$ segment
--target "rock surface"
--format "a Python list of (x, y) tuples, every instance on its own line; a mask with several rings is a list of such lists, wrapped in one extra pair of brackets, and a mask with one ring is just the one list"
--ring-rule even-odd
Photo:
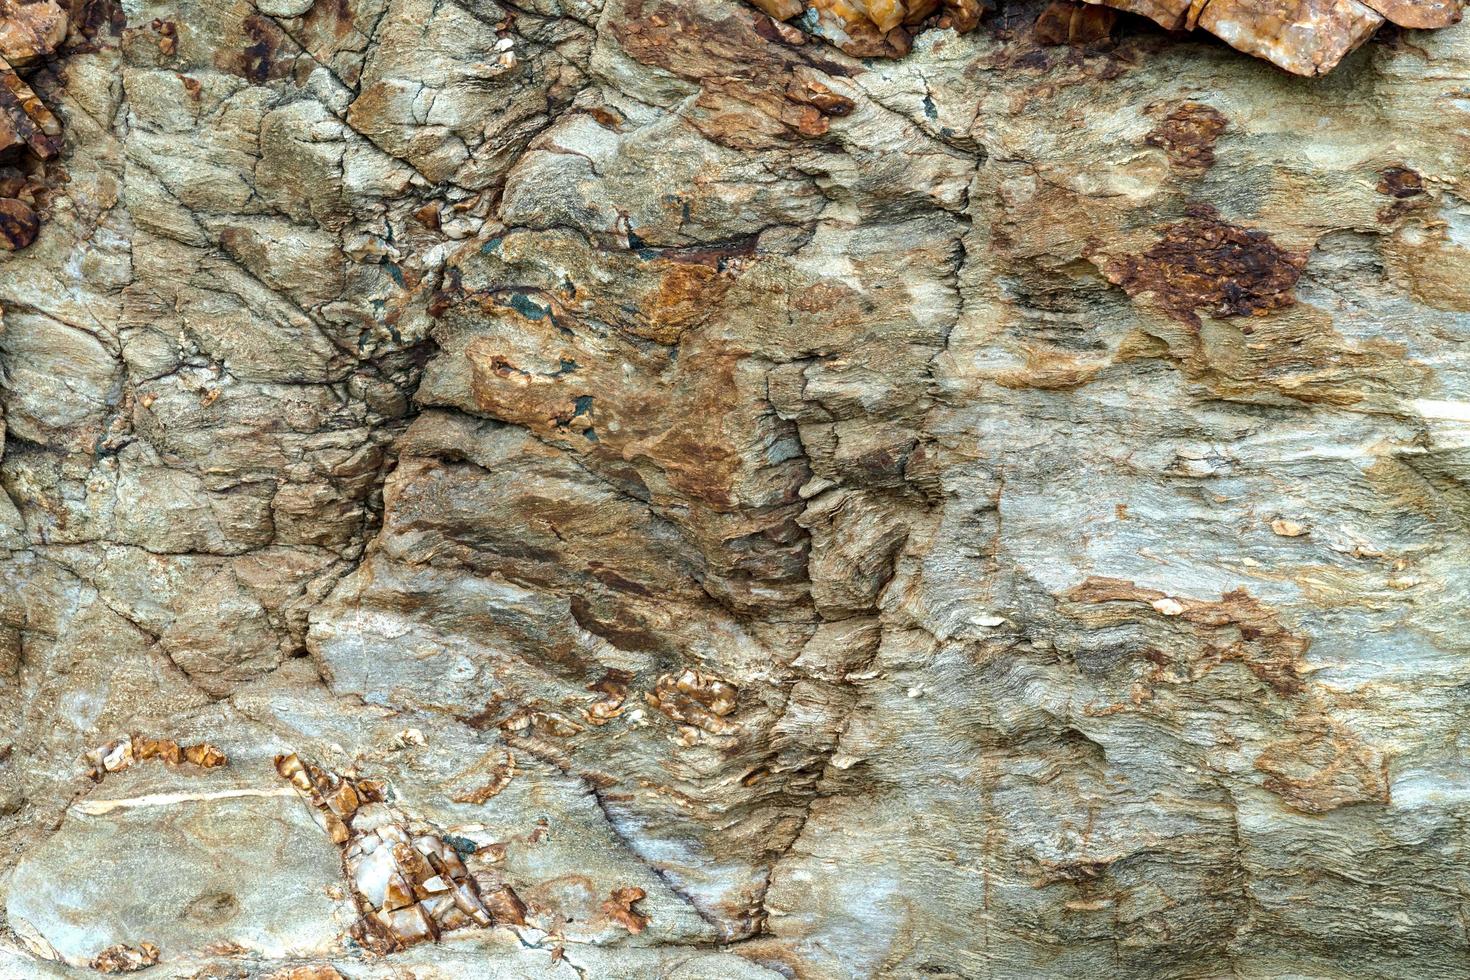
[[(1294, 74), (1314, 77), (1331, 71), (1344, 56), (1367, 41), (1385, 22), (1407, 28), (1442, 28), (1459, 22), (1463, 12), (1461, 0), (1168, 0), (1059, 0), (1040, 15), (1038, 37), (1045, 43), (1095, 44), (1111, 32), (1112, 8), (1144, 16), (1171, 32), (1205, 29), (1234, 47), (1269, 61)], [(797, 41), (796, 27), (836, 45), (849, 54), (861, 57), (897, 57), (909, 52), (913, 35), (929, 27), (972, 31), (985, 8), (973, 0), (929, 0), (814, 0), (809, 8), (794, 0), (749, 0), (777, 21), (791, 21), (782, 38)]]
[[(29, 248), (0, 254), (0, 705), (0, 929), (0, 977), (70, 978), (114, 966), (151, 978), (645, 978), (1462, 976), (1470, 972), (1467, 902), (1470, 466), (1470, 29), (1394, 34), (1362, 46), (1326, 79), (1294, 78), (1220, 45), (1163, 36), (1125, 18), (1104, 45), (1089, 22), (1012, 4), (973, 26), (931, 3), (903, 58), (863, 60), (738, 1), (610, 0), (75, 3), (62, 61), (28, 70), (27, 86), (64, 126), (64, 155), (46, 161), (14, 146), (0, 190), (40, 216)], [(438, 940), (364, 946), (363, 916), (415, 908), (435, 917)], [(360, 840), (381, 817), (443, 865)], [(276, 771), (292, 755), (332, 774), (300, 793)], [(481, 917), (435, 898), (462, 887), (480, 896)], [(343, 787), (363, 788), (369, 816), (344, 819)]]

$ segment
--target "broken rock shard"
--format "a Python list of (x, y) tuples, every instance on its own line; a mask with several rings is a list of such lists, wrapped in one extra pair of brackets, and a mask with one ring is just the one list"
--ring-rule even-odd
[(0, 152), (13, 148), (24, 147), (42, 159), (51, 158), (59, 152), (62, 132), (60, 123), (9, 63), (0, 57)]
[[(56, 55), (68, 32), (67, 12), (51, 0), (22, 3), (12, 0), (0, 0), (0, 250), (18, 251), (32, 245), (40, 229), (33, 184), (38, 182), (21, 178), (22, 170), (35, 170), (31, 163), (56, 159), (62, 144), (62, 127), (56, 116), (47, 107), (20, 73), (35, 71)], [(11, 195), (23, 192), (25, 200)]]

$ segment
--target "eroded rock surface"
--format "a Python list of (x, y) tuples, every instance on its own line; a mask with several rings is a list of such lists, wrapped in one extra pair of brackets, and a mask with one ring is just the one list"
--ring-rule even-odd
[[(1233, 47), (1269, 61), (1294, 74), (1314, 77), (1331, 71), (1344, 56), (1367, 41), (1385, 22), (1404, 28), (1442, 28), (1459, 22), (1464, 10), (1459, 0), (1168, 0), (1060, 0), (1043, 11), (1037, 22), (1039, 40), (1051, 44), (1091, 44), (1109, 37), (1115, 17), (1110, 10), (1088, 9), (1091, 5), (1125, 11), (1148, 18), (1172, 33), (1204, 29)], [(943, 0), (895, 0), (813, 0), (809, 7), (795, 0), (748, 0), (776, 20), (794, 25), (779, 32), (783, 42), (801, 42), (801, 32), (830, 42), (851, 55), (866, 57), (897, 57), (908, 53), (914, 34), (929, 27), (971, 30), (989, 6), (976, 0)]]
[(1470, 34), (1462, 27), (1380, 36), (1323, 79), (1294, 78), (1220, 45), (1123, 28), (1096, 44), (1103, 17), (1011, 4), (972, 24), (966, 4), (872, 4), (875, 49), (828, 44), (838, 3), (781, 22), (743, 2), (366, 0), (107, 4), (61, 3), (70, 33), (24, 77), (64, 133), (58, 157), (16, 145), (0, 193), (35, 213), (0, 212), (35, 240), (0, 263), (0, 779), (0, 977), (95, 977), (94, 962), (152, 978), (673, 978), (1462, 976), (1469, 972), (1464, 607), (1470, 400)]

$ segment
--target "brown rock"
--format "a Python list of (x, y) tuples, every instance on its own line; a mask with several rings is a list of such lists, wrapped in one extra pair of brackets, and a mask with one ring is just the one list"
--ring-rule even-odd
[(503, 885), (482, 892), (482, 898), (493, 919), (497, 924), (510, 925), (526, 925), (527, 906), (509, 885)]
[[(1316, 76), (1330, 71), (1344, 56), (1367, 40), (1385, 20), (1407, 28), (1438, 28), (1457, 23), (1461, 16), (1461, 0), (1379, 0), (1366, 4), (1357, 0), (1289, 0), (1284, 4), (1262, 0), (1085, 0), (1086, 5), (1105, 6), (1146, 16), (1173, 32), (1203, 27), (1236, 48), (1270, 61), (1291, 73)], [(814, 0), (812, 7), (829, 28), (817, 32), (848, 53), (860, 57), (895, 57), (908, 53), (911, 29), (917, 28), (939, 8), (933, 0), (868, 0)], [(1114, 26), (1113, 17), (1079, 12), (1083, 4), (1060, 0), (1043, 11), (1036, 24), (1036, 39), (1043, 45), (1090, 44), (1108, 37)], [(963, 32), (975, 29), (983, 9), (976, 0), (946, 0), (943, 13), (934, 23)], [(786, 0), (750, 0), (778, 20), (791, 19), (803, 8)]]
[(1367, 5), (1391, 22), (1402, 27), (1414, 29), (1444, 28), (1459, 22), (1463, 12), (1461, 0), (1363, 0)]
[[(935, 26), (965, 33), (974, 30), (986, 9), (980, 0), (811, 0), (810, 9), (816, 14), (816, 33), (854, 57), (898, 57), (908, 52), (914, 31), (931, 21)], [(807, 8), (796, 0), (748, 0), (777, 21), (791, 20)]]
[(33, 209), (23, 202), (12, 198), (0, 198), (0, 248), (13, 251), (25, 248), (33, 242), (39, 231), (39, 220)]
[(804, 8), (800, 0), (750, 0), (753, 4), (778, 21), (784, 21), (801, 13)]
[(1081, 46), (1097, 43), (1110, 37), (1116, 23), (1116, 13), (1112, 8), (1088, 3), (1059, 0), (1049, 5), (1038, 17), (1034, 29), (1037, 42), (1044, 45), (1062, 45), (1067, 44)]
[(66, 37), (68, 22), (67, 13), (52, 0), (23, 3), (16, 0), (0, 0), (0, 57), (16, 68), (28, 68), (53, 55)]
[(59, 152), (62, 132), (60, 123), (4, 58), (0, 58), (0, 154), (10, 148), (23, 145), (43, 159), (51, 158)]
[(601, 905), (602, 913), (635, 935), (642, 932), (650, 922), (650, 917), (636, 910), (634, 906), (646, 897), (645, 890), (635, 887), (622, 887), (612, 891), (610, 898)]
[(1345, 56), (1368, 39), (1385, 20), (1381, 15), (1356, 0), (1288, 0), (1284, 3), (1273, 0), (1210, 0), (1197, 15), (1197, 24), (1238, 49), (1265, 59), (1295, 74), (1312, 76), (1327, 73)]
[(1207, 311), (1217, 316), (1255, 316), (1293, 304), (1293, 291), (1307, 258), (1280, 248), (1262, 231), (1237, 227), (1208, 216), (1188, 219), (1165, 227), (1158, 242), (1141, 255), (1123, 258), (1106, 265), (1106, 276), (1129, 293), (1190, 322), (1197, 322), (1195, 311)]

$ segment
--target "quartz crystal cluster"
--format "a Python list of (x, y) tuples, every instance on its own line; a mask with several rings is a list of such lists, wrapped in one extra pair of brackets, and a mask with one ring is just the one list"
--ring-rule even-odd
[(302, 761), (294, 753), (277, 756), (276, 769), (312, 806), (314, 819), (343, 851), (344, 866), (362, 916), (352, 928), (352, 937), (368, 949), (385, 953), (439, 938), (442, 933), (469, 926), (489, 927), (494, 920), (459, 853), (439, 835), (425, 828), (412, 826), (406, 816), (386, 802), (385, 789), (381, 782), (347, 777)]

